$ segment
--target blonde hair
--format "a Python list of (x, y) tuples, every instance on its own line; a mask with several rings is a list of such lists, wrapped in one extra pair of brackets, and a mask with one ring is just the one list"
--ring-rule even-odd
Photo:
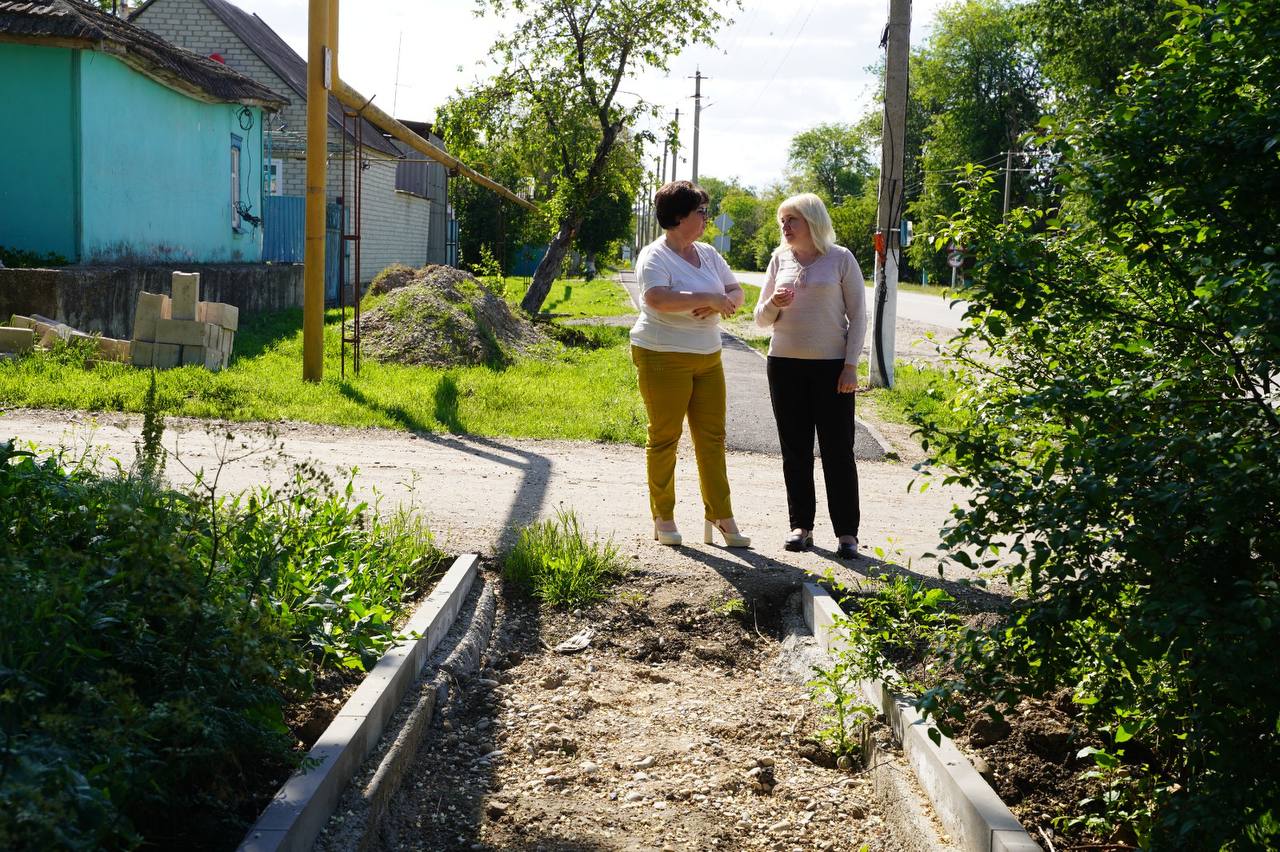
[[(776, 217), (780, 218), (784, 210), (790, 210), (800, 214), (807, 222), (815, 249), (820, 254), (825, 254), (837, 241), (830, 216), (821, 198), (814, 193), (803, 193), (787, 198), (778, 207)], [(785, 238), (781, 236), (781, 227), (779, 249), (788, 247)]]

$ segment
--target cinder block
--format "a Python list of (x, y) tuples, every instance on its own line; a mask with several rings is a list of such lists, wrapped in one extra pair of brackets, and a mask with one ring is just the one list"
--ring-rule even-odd
[(97, 341), (100, 359), (130, 363), (131, 359), (131, 346), (130, 341), (105, 337), (99, 337)]
[(130, 348), (132, 364), (139, 367), (155, 367), (159, 369), (166, 369), (178, 366), (181, 347), (171, 344), (156, 343), (148, 341), (134, 341)]
[(161, 319), (169, 319), (172, 315), (171, 311), (172, 303), (168, 296), (161, 294), (142, 292), (139, 296), (136, 308), (132, 336), (134, 340), (155, 341), (156, 322)]
[(13, 314), (8, 325), (9, 327), (20, 328), (35, 329), (36, 325), (34, 319), (25, 316)]
[(156, 324), (155, 341), (159, 343), (167, 343), (185, 346), (205, 346), (209, 332), (208, 324), (198, 322), (194, 320), (170, 319), (159, 319)]
[(181, 364), (185, 366), (191, 365), (205, 367), (207, 356), (207, 348), (202, 345), (183, 345), (181, 348)]
[(204, 312), (204, 322), (211, 322), (233, 331), (239, 328), (239, 307), (223, 302), (200, 302)]
[(35, 344), (35, 329), (22, 327), (0, 327), (0, 352), (13, 353), (25, 353), (33, 349)]
[(199, 273), (176, 272), (172, 273), (172, 319), (196, 321), (197, 315), (197, 305), (199, 301)]

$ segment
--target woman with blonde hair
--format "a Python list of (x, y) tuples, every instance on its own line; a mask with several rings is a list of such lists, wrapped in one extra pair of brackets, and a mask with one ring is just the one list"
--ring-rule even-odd
[(725, 261), (711, 245), (700, 242), (709, 213), (707, 192), (689, 181), (670, 181), (657, 191), (653, 204), (663, 235), (640, 251), (635, 269), (642, 294), (640, 315), (630, 333), (632, 356), (649, 420), (646, 460), (655, 539), (666, 545), (680, 545), (683, 541), (674, 520), (676, 451), (687, 416), (699, 474), (704, 512), (704, 542), (712, 544), (713, 532), (718, 532), (728, 547), (749, 547), (750, 539), (738, 530), (731, 507), (725, 453), (726, 388), (721, 359), (720, 318), (731, 316), (742, 304), (746, 296)]
[(791, 531), (784, 543), (787, 550), (802, 551), (812, 546), (816, 503), (812, 452), (815, 433), (819, 444), (830, 518), (837, 538), (837, 557), (856, 559), (860, 512), (854, 446), (854, 395), (858, 388), (857, 368), (866, 332), (865, 284), (858, 262), (849, 250), (836, 244), (830, 216), (819, 196), (807, 192), (784, 200), (776, 212), (782, 238), (770, 261), (755, 313), (757, 325), (774, 328), (768, 354), (767, 376), (781, 447)]

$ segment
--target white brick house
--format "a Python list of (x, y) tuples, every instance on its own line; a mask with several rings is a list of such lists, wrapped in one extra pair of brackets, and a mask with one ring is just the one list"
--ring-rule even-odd
[[(268, 126), (270, 192), (277, 195), (304, 196), (305, 188), (306, 62), (261, 19), (224, 0), (147, 0), (130, 15), (130, 21), (182, 47), (202, 55), (219, 57), (231, 68), (291, 97), (291, 101)], [(431, 262), (443, 262), (442, 253), (428, 250), (434, 244), (443, 245), (443, 235), (430, 235), (434, 206), (438, 224), (447, 201), (444, 195), (433, 199), (411, 191), (397, 190), (397, 171), (401, 166), (402, 154), (376, 127), (362, 120), (360, 160), (365, 166), (362, 174), (359, 279), (365, 284), (390, 263), (401, 263), (415, 267)], [(333, 96), (329, 96), (328, 158), (326, 200), (332, 204), (342, 195), (343, 154), (342, 108)], [(348, 210), (352, 208), (352, 181), (356, 166), (355, 141), (349, 118), (346, 146), (346, 199)], [(349, 281), (353, 263), (349, 263), (347, 277)]]

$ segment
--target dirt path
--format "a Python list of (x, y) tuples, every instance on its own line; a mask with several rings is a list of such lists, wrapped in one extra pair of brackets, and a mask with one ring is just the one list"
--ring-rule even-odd
[[(907, 487), (919, 476), (904, 462), (859, 462), (862, 515), (861, 552), (868, 558), (854, 564), (854, 573), (834, 557), (834, 537), (820, 508), (814, 551), (797, 555), (783, 550), (787, 518), (780, 460), (766, 455), (730, 452), (728, 463), (735, 513), (743, 530), (754, 538), (752, 550), (731, 550), (701, 544), (701, 509), (691, 448), (681, 450), (677, 471), (677, 519), (687, 545), (674, 550), (652, 542), (642, 448), (605, 444), (410, 434), (377, 429), (344, 429), (306, 424), (278, 424), (279, 446), (273, 448), (262, 425), (231, 424), (234, 451), (243, 455), (246, 443), (262, 451), (227, 466), (219, 479), (222, 489), (232, 492), (288, 476), (288, 461), (312, 461), (336, 477), (357, 466), (356, 491), (369, 498), (381, 493), (385, 505), (408, 504), (423, 512), (443, 547), (454, 552), (501, 553), (521, 527), (537, 519), (552, 517), (558, 508), (574, 509), (586, 528), (614, 541), (630, 560), (680, 576), (705, 577), (711, 573), (779, 565), (821, 575), (829, 569), (850, 578), (878, 564), (877, 547), (887, 560), (934, 577), (933, 562), (923, 555), (937, 549), (937, 532), (963, 491), (935, 485), (923, 493)], [(140, 430), (140, 416), (17, 409), (0, 414), (0, 436), (80, 450), (92, 445), (129, 464)], [(223, 432), (202, 422), (169, 419), (164, 440), (173, 457), (166, 470), (177, 481), (191, 478), (186, 470), (215, 470)], [(817, 477), (819, 507), (825, 506), (821, 476)]]

